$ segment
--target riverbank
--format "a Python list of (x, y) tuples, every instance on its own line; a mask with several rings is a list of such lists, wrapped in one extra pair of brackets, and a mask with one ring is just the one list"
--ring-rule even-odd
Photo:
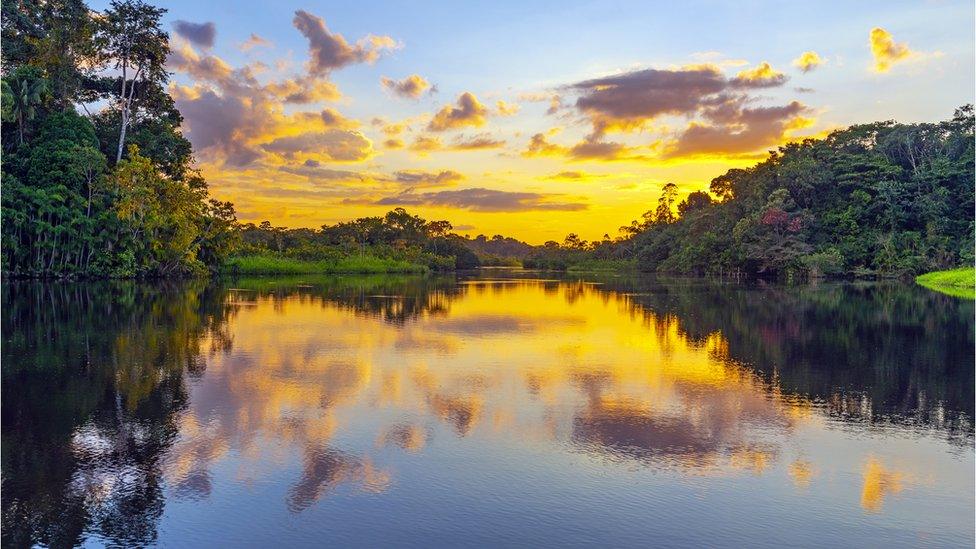
[(916, 277), (915, 281), (920, 285), (929, 289), (957, 297), (972, 299), (976, 299), (976, 270), (972, 267), (965, 267), (951, 270), (930, 272)]
[(594, 259), (587, 259), (570, 265), (566, 268), (566, 272), (603, 272), (626, 273), (637, 272), (637, 266), (636, 261), (630, 260)]
[(254, 275), (288, 275), (311, 274), (389, 274), (402, 273), (413, 274), (429, 272), (428, 266), (402, 260), (364, 256), (350, 256), (335, 260), (321, 260), (315, 261), (258, 255), (233, 257), (225, 262), (221, 270), (221, 274)]

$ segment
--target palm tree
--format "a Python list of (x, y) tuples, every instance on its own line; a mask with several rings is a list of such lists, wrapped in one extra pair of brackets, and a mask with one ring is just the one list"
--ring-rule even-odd
[(13, 100), (11, 106), (11, 114), (17, 120), (20, 145), (24, 143), (24, 123), (33, 119), (36, 113), (36, 107), (41, 103), (43, 95), (47, 88), (45, 80), (41, 78), (33, 78), (29, 76), (14, 76), (12, 84)]

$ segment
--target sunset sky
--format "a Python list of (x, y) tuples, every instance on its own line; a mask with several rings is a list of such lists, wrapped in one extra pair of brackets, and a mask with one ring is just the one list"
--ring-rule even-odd
[(878, 120), (935, 121), (950, 117), (954, 108), (974, 100), (973, 1), (725, 3), (572, 2), (417, 3), (236, 2), (179, 1), (162, 3), (171, 37), (171, 91), (185, 118), (185, 129), (215, 196), (235, 202), (241, 221), (269, 220), (276, 225), (313, 227), (403, 207), (426, 218), (451, 220), (461, 234), (506, 234), (535, 244), (576, 232), (586, 239), (600, 238), (652, 208), (664, 182), (675, 182), (683, 193), (701, 189), (728, 168), (751, 165), (780, 143), (848, 125)]

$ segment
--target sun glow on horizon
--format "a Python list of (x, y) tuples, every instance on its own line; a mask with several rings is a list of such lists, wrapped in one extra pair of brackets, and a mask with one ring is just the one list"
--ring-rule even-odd
[[(418, 33), (414, 19), (372, 24), (368, 18), (343, 18), (348, 8), (310, 6), (270, 13), (258, 29), (251, 18), (207, 22), (214, 34), (206, 44), (179, 25), (173, 27), (168, 67), (174, 74), (170, 86), (200, 167), (215, 196), (235, 203), (240, 221), (309, 228), (365, 216), (380, 215), (397, 206), (428, 219), (448, 219), (464, 234), (503, 234), (537, 244), (574, 232), (589, 240), (599, 239), (653, 208), (664, 183), (676, 183), (680, 195), (708, 189), (709, 181), (731, 168), (749, 167), (786, 142), (818, 137), (851, 123), (918, 115), (920, 106), (904, 106), (942, 79), (965, 76), (945, 73), (947, 65), (964, 66), (972, 51), (946, 51), (913, 36), (911, 48), (899, 38), (905, 30), (879, 23), (875, 14), (849, 8), (860, 26), (832, 43), (783, 37), (775, 48), (769, 46), (770, 29), (758, 28), (739, 47), (693, 49), (673, 28), (661, 29), (676, 46), (649, 50), (620, 20), (592, 30), (599, 37), (613, 29), (624, 50), (594, 44), (601, 57), (574, 59), (568, 47), (542, 52), (522, 50), (524, 61), (505, 43), (478, 59), (459, 59), (436, 33)], [(538, 37), (506, 23), (504, 12), (490, 16), (503, 35), (522, 44), (536, 43), (563, 26), (588, 24), (572, 14), (533, 13)], [(897, 109), (863, 108), (846, 90), (852, 85), (862, 94), (897, 93)], [(484, 40), (463, 16), (467, 8), (451, 16), (469, 35), (449, 38), (465, 52)], [(168, 16), (178, 18), (215, 17), (210, 11), (177, 3)], [(943, 116), (972, 99), (964, 94), (926, 108)], [(529, 77), (531, 59), (541, 76)], [(457, 177), (437, 178), (447, 170)]]

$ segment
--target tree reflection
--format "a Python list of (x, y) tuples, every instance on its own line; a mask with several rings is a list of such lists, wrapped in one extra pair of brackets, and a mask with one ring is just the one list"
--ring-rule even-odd
[(221, 292), (200, 282), (187, 285), (116, 283), (78, 284), (7, 284), (3, 285), (2, 412), (3, 522), (4, 544), (73, 546), (92, 534), (112, 543), (129, 546), (151, 543), (164, 506), (159, 461), (176, 434), (175, 416), (187, 403), (184, 375), (201, 375), (206, 364), (201, 355), (206, 348), (227, 350), (226, 314)]
[(718, 330), (726, 341), (730, 358), (748, 365), (783, 393), (802, 395), (824, 405), (829, 414), (850, 421), (888, 422), (940, 428), (951, 437), (972, 435), (974, 406), (974, 360), (973, 303), (937, 294), (911, 285), (891, 283), (825, 284), (796, 287), (710, 283), (703, 281), (662, 281), (652, 279), (608, 282), (607, 287), (626, 290), (635, 307), (656, 320), (671, 314), (680, 319), (680, 329), (693, 341), (703, 341)]

